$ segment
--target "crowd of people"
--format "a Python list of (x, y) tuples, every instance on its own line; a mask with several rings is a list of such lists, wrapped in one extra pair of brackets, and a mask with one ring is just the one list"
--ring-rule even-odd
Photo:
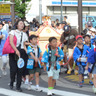
[[(57, 32), (61, 34), (60, 43), (61, 46), (57, 46), (57, 38), (55, 37), (50, 37), (49, 40), (49, 44), (47, 50), (46, 49), (43, 55), (42, 52), (37, 42), (38, 40), (38, 36), (34, 35), (29, 36), (29, 32), (32, 31), (37, 31), (40, 26), (39, 22), (34, 18), (32, 22), (29, 23), (26, 19), (24, 19), (22, 20), (17, 18), (16, 21), (16, 22), (12, 28), (12, 25), (10, 21), (8, 24), (4, 21), (5, 22), (0, 22), (0, 55), (2, 59), (2, 71), (3, 75), (4, 75), (8, 74), (6, 73), (7, 57), (9, 56), (10, 77), (10, 89), (12, 90), (14, 86), (13, 86), (15, 81), (16, 83), (16, 90), (20, 92), (22, 91), (21, 86), (22, 79), (27, 86), (28, 84), (28, 90), (30, 90), (32, 85), (31, 86), (32, 82), (30, 82), (34, 79), (34, 75), (35, 75), (36, 89), (36, 91), (41, 91), (39, 85), (39, 77), (41, 70), (41, 61), (44, 65), (43, 67), (45, 72), (46, 71), (47, 71), (48, 77), (48, 91), (47, 95), (50, 96), (52, 96), (54, 87), (56, 83), (56, 80), (59, 79), (59, 75), (61, 66), (59, 61), (64, 61), (62, 62), (67, 63), (67, 74), (71, 74), (73, 67), (74, 62), (75, 62), (75, 66), (74, 73), (79, 75), (79, 86), (80, 88), (83, 87), (84, 79), (84, 74), (85, 70), (88, 70), (89, 72), (89, 84), (94, 85), (93, 90), (95, 94), (96, 92), (96, 62), (95, 57), (96, 51), (95, 53), (96, 43), (96, 32), (95, 28), (92, 27), (92, 23), (93, 22), (89, 21), (85, 24), (87, 26), (86, 27), (81, 34), (80, 36), (78, 31), (77, 33), (77, 30), (71, 28), (70, 24), (67, 19), (67, 16), (64, 16), (64, 22), (63, 20), (60, 24), (58, 19), (56, 19), (56, 23), (52, 21), (51, 26), (55, 28)], [(14, 50), (16, 52), (8, 54), (3, 54), (3, 47), (9, 35), (9, 41), (11, 46)], [(24, 60), (25, 64), (24, 67), (18, 69), (17, 62), (20, 57)], [(16, 36), (17, 40), (16, 47), (15, 45), (13, 41), (14, 41), (14, 36)], [(93, 82), (92, 79), (92, 73), (93, 75)]]

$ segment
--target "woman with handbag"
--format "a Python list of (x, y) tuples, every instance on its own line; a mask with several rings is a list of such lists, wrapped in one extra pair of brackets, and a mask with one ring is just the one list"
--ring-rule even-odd
[[(24, 27), (24, 22), (22, 20), (18, 20), (16, 23), (16, 29), (11, 31), (9, 34), (9, 38), (10, 44), (15, 51), (15, 53), (13, 53), (9, 54), (9, 59), (10, 73), (10, 89), (13, 89), (13, 84), (15, 81), (15, 77), (17, 77), (16, 80), (17, 81), (16, 84), (16, 90), (20, 92), (23, 90), (19, 87), (21, 87), (21, 83), (22, 79), (23, 68), (18, 68), (17, 63), (19, 57), (23, 58), (21, 57), (23, 57), (22, 54), (23, 53), (22, 49), (24, 49), (24, 44), (27, 40), (28, 42), (28, 37), (26, 35), (22, 30)], [(17, 43), (15, 47), (15, 44), (13, 42), (14, 36), (15, 35), (17, 39)]]

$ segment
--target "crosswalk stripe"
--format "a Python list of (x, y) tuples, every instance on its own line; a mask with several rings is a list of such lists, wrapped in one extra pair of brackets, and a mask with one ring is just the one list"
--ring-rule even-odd
[(37, 95), (32, 95), (20, 92), (18, 92), (6, 89), (2, 88), (0, 88), (0, 94), (2, 94), (8, 96), (35, 96)]
[[(70, 95), (79, 96), (89, 96), (91, 95), (81, 94), (72, 92), (64, 91), (53, 89), (53, 93), (57, 94), (55, 95), (64, 96), (72, 96)], [(40, 86), (40, 90), (41, 90), (46, 93), (47, 93), (48, 89), (49, 88), (41, 87)], [(33, 85), (31, 87), (32, 91), (33, 90), (37, 87)], [(26, 85), (23, 84), (22, 88), (23, 86), (23, 88), (27, 88)]]

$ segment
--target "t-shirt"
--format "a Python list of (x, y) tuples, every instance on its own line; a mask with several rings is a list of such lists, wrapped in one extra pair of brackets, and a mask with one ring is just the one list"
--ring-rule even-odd
[(56, 52), (56, 48), (55, 50), (51, 50), (51, 67), (54, 67), (54, 65), (56, 62), (56, 58), (55, 54)]
[[(35, 53), (35, 57), (38, 58), (38, 49), (36, 45), (36, 48), (33, 47)], [(38, 67), (38, 62), (35, 62), (35, 63), (34, 67)]]
[(67, 18), (66, 21), (69, 26), (70, 24), (70, 22)]
[[(38, 49), (36, 48), (34, 48), (35, 53), (35, 57), (38, 58)], [(38, 67), (38, 62), (35, 62), (35, 63), (34, 67)]]
[[(13, 30), (9, 32), (9, 35), (13, 35), (14, 37), (14, 34), (17, 38), (17, 42), (16, 46), (17, 48), (20, 44), (21, 42), (21, 49), (24, 49), (24, 42), (28, 41), (28, 37), (27, 34), (22, 31), (17, 30)], [(23, 33), (22, 38), (22, 43), (21, 40), (21, 33)]]
[(37, 49), (34, 48), (35, 53), (35, 57), (39, 58), (38, 57), (38, 49), (36, 48)]
[(78, 49), (82, 52), (80, 53), (83, 53), (83, 49), (80, 49), (80, 48)]
[(64, 31), (61, 29), (56, 29), (56, 31), (60, 34), (62, 34)]

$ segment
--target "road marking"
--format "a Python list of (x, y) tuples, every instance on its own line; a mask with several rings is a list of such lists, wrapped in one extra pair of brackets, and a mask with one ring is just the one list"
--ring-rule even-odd
[(37, 95), (25, 94), (27, 93), (18, 92), (6, 89), (2, 88), (0, 88), (0, 94), (8, 96), (35, 96)]
[[(53, 89), (53, 93), (57, 94), (55, 95), (64, 96), (72, 96), (70, 95), (79, 96), (91, 96), (89, 95), (77, 93), (72, 92), (64, 91)], [(49, 88), (41, 87), (40, 88), (43, 92), (47, 93), (48, 89)], [(31, 87), (32, 91), (33, 90), (37, 87), (33, 85)], [(27, 88), (27, 86), (23, 84), (22, 86), (23, 88)]]

